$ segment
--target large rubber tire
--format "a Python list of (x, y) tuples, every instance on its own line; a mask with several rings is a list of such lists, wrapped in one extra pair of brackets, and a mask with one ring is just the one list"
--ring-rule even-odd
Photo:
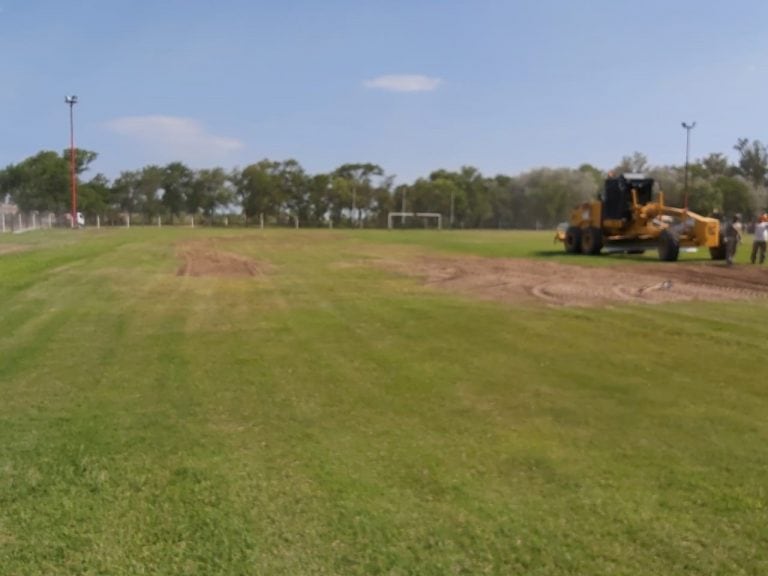
[(678, 260), (680, 246), (679, 241), (675, 234), (668, 230), (664, 230), (659, 237), (658, 252), (660, 261), (674, 262)]
[(710, 256), (712, 260), (725, 260), (727, 256), (727, 244), (726, 246), (724, 235), (721, 233), (719, 237), (719, 244), (717, 247), (713, 247), (709, 248)]
[(564, 243), (565, 251), (570, 254), (575, 254), (581, 252), (582, 240), (582, 231), (580, 228), (573, 226), (569, 226), (566, 231)]
[(594, 255), (599, 254), (603, 246), (603, 240), (602, 231), (595, 227), (587, 227), (582, 232), (581, 246), (583, 254)]

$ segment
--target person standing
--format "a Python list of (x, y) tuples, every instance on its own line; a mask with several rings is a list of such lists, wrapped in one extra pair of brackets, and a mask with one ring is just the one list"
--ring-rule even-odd
[(768, 214), (763, 213), (755, 226), (754, 233), (754, 237), (750, 261), (754, 265), (757, 259), (761, 265), (764, 263), (766, 254), (766, 248), (768, 240)]
[(732, 220), (726, 227), (725, 233), (726, 251), (726, 257), (727, 265), (730, 266), (733, 264), (733, 259), (736, 253), (737, 248), (742, 239), (742, 225), (738, 214), (733, 216)]

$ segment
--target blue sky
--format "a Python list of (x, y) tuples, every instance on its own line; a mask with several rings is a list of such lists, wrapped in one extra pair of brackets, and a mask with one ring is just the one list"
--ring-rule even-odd
[(753, 0), (712, 1), (532, 0), (381, 0), (377, 1), (139, 0), (116, 2), (108, 0), (0, 0), (0, 166), (18, 162), (42, 149), (64, 150), (69, 143), (69, 117), (64, 95), (79, 95), (74, 117), (77, 145), (100, 153), (93, 169), (114, 178), (121, 171), (180, 160), (195, 168), (244, 166), (261, 159), (296, 159), (311, 173), (329, 171), (345, 162), (376, 162), (403, 183), (438, 169), (474, 165), (485, 174), (516, 174), (538, 166), (577, 166), (586, 161), (607, 170), (632, 151), (644, 152), (654, 165), (683, 163), (686, 137), (680, 121), (698, 121), (692, 135), (692, 157), (718, 152), (730, 154), (738, 137), (768, 140), (768, 2)]

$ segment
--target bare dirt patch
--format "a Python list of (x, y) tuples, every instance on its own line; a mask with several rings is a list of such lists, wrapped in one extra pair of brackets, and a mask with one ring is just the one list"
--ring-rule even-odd
[(521, 259), (489, 259), (474, 257), (421, 257), (401, 261), (381, 260), (379, 264), (389, 270), (422, 278), (427, 285), (440, 289), (482, 299), (513, 303), (538, 302), (559, 306), (597, 306), (624, 303), (655, 303), (699, 300), (706, 301), (734, 301), (768, 297), (768, 268), (739, 265), (730, 268), (718, 263), (684, 263), (623, 265), (600, 267), (591, 267)]
[(14, 253), (24, 251), (28, 249), (28, 246), (23, 245), (7, 244), (0, 244), (0, 255)]
[(267, 266), (250, 258), (235, 253), (219, 250), (214, 243), (195, 243), (184, 244), (179, 250), (179, 256), (182, 262), (177, 271), (177, 276), (208, 277), (248, 277), (261, 276), (266, 272)]

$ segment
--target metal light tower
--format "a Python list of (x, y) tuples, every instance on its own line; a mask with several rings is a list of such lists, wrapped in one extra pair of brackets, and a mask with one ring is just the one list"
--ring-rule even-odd
[(405, 222), (406, 200), (406, 188), (402, 187), (401, 210), (402, 214), (401, 219), (401, 227), (404, 228), (405, 226)]
[(69, 105), (70, 111), (70, 164), (71, 186), (71, 225), (74, 229), (77, 224), (77, 193), (76, 170), (75, 145), (74, 140), (74, 132), (73, 111), (74, 105), (79, 101), (75, 94), (70, 96), (65, 96), (65, 103)]
[(688, 206), (688, 183), (689, 161), (690, 137), (690, 133), (692, 129), (697, 125), (695, 121), (690, 124), (683, 122), (681, 123), (682, 127), (686, 130), (686, 150), (685, 165), (684, 188), (684, 209), (687, 210)]

